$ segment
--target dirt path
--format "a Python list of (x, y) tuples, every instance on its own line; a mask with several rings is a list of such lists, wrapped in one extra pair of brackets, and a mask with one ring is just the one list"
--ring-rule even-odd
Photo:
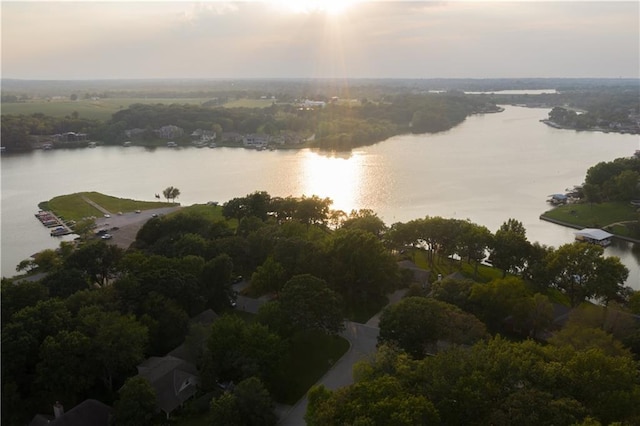
[(84, 196), (81, 196), (82, 199), (86, 202), (100, 211), (104, 214), (112, 215), (111, 214), (108, 210), (107, 210), (101, 206)]

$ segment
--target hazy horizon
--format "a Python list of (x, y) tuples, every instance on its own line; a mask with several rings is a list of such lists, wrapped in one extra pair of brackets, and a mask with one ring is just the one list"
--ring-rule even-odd
[(31, 80), (238, 79), (297, 79), (320, 78), (377, 79), (620, 78), (640, 78), (640, 3), (635, 1), (615, 2), (493, 2), (321, 1), (283, 1), (230, 2), (2, 2), (2, 79)]

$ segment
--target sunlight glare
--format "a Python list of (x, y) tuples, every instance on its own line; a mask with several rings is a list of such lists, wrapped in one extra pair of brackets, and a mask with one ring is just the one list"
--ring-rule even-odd
[(342, 210), (348, 213), (359, 205), (360, 192), (362, 188), (363, 180), (362, 172), (364, 157), (357, 153), (352, 153), (347, 158), (341, 157), (332, 157), (315, 153), (307, 150), (304, 154), (302, 173), (302, 180), (303, 194), (308, 196), (315, 195), (332, 198), (333, 202), (331, 209)]
[(282, 10), (295, 14), (324, 13), (330, 15), (340, 15), (347, 11), (351, 7), (361, 0), (274, 0), (266, 2), (274, 4)]

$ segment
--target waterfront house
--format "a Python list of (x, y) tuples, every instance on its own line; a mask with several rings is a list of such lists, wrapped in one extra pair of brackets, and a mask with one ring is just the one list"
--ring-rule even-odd
[(161, 138), (166, 139), (171, 139), (178, 138), (184, 135), (184, 130), (178, 126), (172, 125), (165, 125), (156, 130), (155, 131), (157, 135)]
[(260, 134), (252, 134), (246, 135), (243, 139), (243, 146), (250, 148), (255, 148), (257, 149), (266, 147), (269, 141), (269, 136)]

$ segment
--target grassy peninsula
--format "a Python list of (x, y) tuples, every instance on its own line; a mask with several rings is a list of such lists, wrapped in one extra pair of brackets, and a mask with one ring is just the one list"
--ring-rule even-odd
[(574, 203), (556, 207), (542, 214), (541, 219), (580, 229), (581, 228), (601, 228), (616, 235), (636, 239), (640, 239), (640, 228), (638, 219), (639, 215), (634, 206), (627, 202), (605, 202), (601, 203)]
[(120, 212), (132, 212), (138, 210), (145, 210), (158, 208), (175, 206), (177, 203), (142, 201), (115, 197), (96, 192), (81, 192), (72, 194), (58, 196), (39, 204), (39, 209), (53, 211), (56, 215), (64, 217), (67, 220), (81, 220), (82, 218), (95, 216), (98, 217), (103, 216), (104, 212), (91, 203), (94, 203), (113, 214)]

